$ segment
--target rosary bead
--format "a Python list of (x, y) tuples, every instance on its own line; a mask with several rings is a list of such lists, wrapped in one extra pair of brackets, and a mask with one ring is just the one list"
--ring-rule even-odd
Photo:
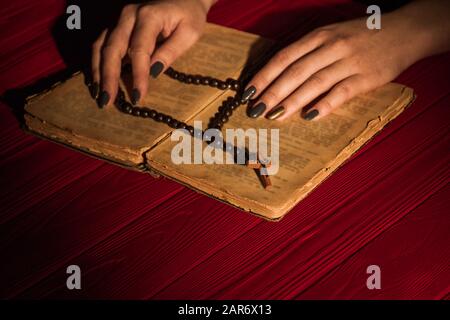
[(228, 122), (229, 118), (225, 115), (223, 117), (222, 115), (221, 122), (224, 123)]
[(140, 108), (137, 107), (133, 107), (132, 110), (132, 114), (136, 116), (140, 116), (141, 111)]
[(187, 84), (191, 84), (193, 81), (193, 77), (188, 75), (188, 77), (187, 75), (185, 81)]
[(211, 118), (211, 119), (208, 125), (208, 128), (215, 128), (220, 129), (220, 128), (222, 124), (220, 120), (220, 118)]
[(186, 129), (187, 125), (183, 122), (178, 122), (177, 128), (180, 129)]
[(159, 122), (163, 122), (164, 118), (164, 115), (160, 113), (157, 113), (155, 117), (155, 120)]
[(169, 126), (175, 129), (177, 129), (179, 124), (179, 122), (177, 120), (173, 119), (172, 118), (169, 124)]
[(218, 88), (222, 90), (223, 90), (227, 89), (227, 85), (226, 83), (221, 81), (222, 82), (218, 82)]
[(166, 71), (164, 72), (169, 76), (173, 76), (174, 72), (174, 69), (172, 67), (168, 67)]
[(238, 101), (234, 101), (231, 103), (231, 107), (229, 107), (233, 110), (237, 109), (240, 105), (240, 102)]
[(219, 83), (216, 79), (212, 79), (209, 84), (211, 87), (216, 87), (220, 84)]
[(119, 90), (117, 94), (117, 95), (116, 99), (119, 101), (123, 101), (125, 98), (125, 94), (123, 90)]
[(176, 71), (175, 70), (171, 76), (173, 79), (178, 79), (180, 74), (180, 73)]
[(204, 85), (209, 85), (210, 81), (211, 80), (207, 77), (202, 77), (201, 80), (201, 84)]
[(189, 132), (192, 136), (194, 133), (194, 127), (190, 126), (187, 126), (186, 128)]
[(141, 116), (145, 118), (148, 118), (149, 116), (149, 110), (147, 108), (143, 108), (141, 111)]
[(116, 99), (115, 104), (119, 109), (123, 111), (124, 104), (125, 102), (124, 100)]
[(182, 82), (184, 82), (186, 79), (186, 75), (183, 73), (179, 73), (178, 80)]
[(173, 118), (167, 115), (163, 115), (163, 122), (169, 125), (170, 125), (173, 120)]
[(125, 102), (123, 106), (123, 110), (125, 113), (132, 114), (133, 109), (132, 105), (128, 102)]
[(158, 113), (154, 110), (150, 110), (149, 113), (149, 117), (153, 119), (155, 119), (155, 118), (157, 114)]
[(201, 80), (200, 76), (194, 76), (192, 82), (193, 84), (197, 85), (201, 84)]
[(218, 122), (216, 118), (211, 118), (208, 125), (208, 128), (215, 128), (217, 126)]

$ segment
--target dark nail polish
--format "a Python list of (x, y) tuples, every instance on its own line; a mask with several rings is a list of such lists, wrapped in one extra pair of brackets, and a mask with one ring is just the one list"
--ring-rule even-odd
[(263, 103), (261, 102), (259, 103), (248, 110), (247, 115), (252, 118), (256, 118), (260, 116), (265, 110), (266, 109), (266, 105)]
[(256, 88), (253, 86), (252, 86), (248, 88), (243, 92), (241, 99), (244, 102), (248, 101), (256, 92)]
[(107, 105), (110, 99), (110, 96), (108, 92), (103, 90), (100, 94), (98, 101), (100, 108), (102, 108), (106, 105)]
[(161, 73), (164, 68), (164, 66), (162, 62), (158, 61), (152, 65), (150, 69), (150, 73), (153, 78), (157, 78), (160, 73)]
[(97, 98), (99, 90), (99, 84), (96, 82), (94, 82), (94, 84), (93, 82), (89, 88), (90, 93), (92, 98), (95, 99)]
[(270, 120), (272, 120), (276, 119), (281, 116), (285, 112), (285, 108), (283, 106), (279, 106), (272, 109), (266, 114), (266, 118)]
[(314, 110), (309, 111), (304, 117), (305, 120), (310, 121), (314, 119), (315, 117), (319, 115), (319, 111), (316, 109), (312, 109)]
[(131, 101), (133, 105), (136, 105), (137, 103), (140, 99), (140, 94), (139, 90), (135, 88), (135, 89), (132, 90), (131, 97)]

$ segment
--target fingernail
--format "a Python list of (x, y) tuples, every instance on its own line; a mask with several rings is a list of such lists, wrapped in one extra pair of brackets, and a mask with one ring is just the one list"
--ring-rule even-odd
[(265, 110), (266, 109), (266, 105), (262, 102), (259, 103), (248, 110), (247, 115), (252, 118), (256, 118), (260, 116)]
[(304, 115), (304, 119), (308, 121), (311, 121), (312, 120), (319, 115), (319, 111), (316, 109), (314, 109), (308, 112), (308, 113)]
[(152, 65), (150, 69), (150, 73), (153, 78), (157, 78), (158, 76), (162, 71), (164, 67), (163, 63), (159, 61), (157, 61)]
[(241, 101), (245, 102), (249, 100), (256, 92), (256, 88), (254, 86), (250, 86), (252, 87), (247, 88), (243, 93), (241, 97)]
[(266, 118), (270, 120), (272, 120), (276, 119), (281, 116), (285, 112), (285, 108), (283, 106), (279, 106), (272, 109), (266, 114)]
[(95, 99), (97, 98), (99, 89), (99, 84), (96, 82), (94, 82), (89, 88), (90, 93), (92, 98)]
[(100, 94), (98, 101), (100, 108), (102, 108), (106, 105), (107, 105), (110, 99), (109, 93), (107, 91), (103, 90)]
[(139, 100), (140, 100), (140, 93), (138, 89), (134, 88), (132, 91), (131, 96), (131, 101), (133, 105), (136, 105)]

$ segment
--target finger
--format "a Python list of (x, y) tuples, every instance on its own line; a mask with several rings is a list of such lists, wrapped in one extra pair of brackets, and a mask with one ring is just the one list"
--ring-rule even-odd
[(138, 19), (130, 43), (130, 47), (128, 53), (132, 62), (133, 82), (133, 90), (132, 97), (133, 103), (137, 103), (141, 97), (146, 95), (148, 83), (148, 76), (150, 68), (150, 57), (154, 50), (157, 38), (162, 29), (162, 22), (160, 16), (154, 13), (154, 10), (148, 6), (144, 6), (138, 12)]
[(132, 6), (127, 6), (123, 10), (116, 27), (110, 34), (106, 40), (102, 52), (101, 78), (102, 82), (102, 92), (99, 98), (99, 105), (101, 106), (110, 105), (114, 100), (118, 89), (122, 59), (126, 54), (127, 49), (130, 37), (135, 21), (135, 8)]
[(304, 119), (309, 121), (315, 119), (313, 120), (317, 120), (329, 114), (334, 110), (355, 96), (361, 93), (366, 92), (374, 88), (373, 86), (366, 82), (362, 75), (354, 75), (344, 80), (338, 84), (331, 90), (329, 94), (322, 99), (315, 105), (305, 114)]
[(243, 95), (244, 100), (251, 98), (255, 98), (291, 64), (312, 51), (316, 49), (324, 43), (327, 37), (325, 32), (316, 31), (307, 35), (283, 49), (273, 56), (269, 61), (249, 82)]
[(289, 96), (278, 104), (277, 105), (283, 106), (285, 110), (284, 114), (277, 117), (279, 120), (283, 120), (296, 113), (315, 99), (324, 93), (330, 90), (333, 86), (354, 74), (355, 72), (346, 60), (341, 60), (320, 70), (312, 75), (299, 87)]
[(197, 41), (199, 37), (199, 33), (192, 29), (191, 27), (181, 23), (177, 27), (167, 40), (157, 49), (155, 51), (151, 58), (151, 63), (152, 67), (154, 64), (159, 62), (163, 64), (163, 70), (169, 66), (181, 55), (186, 51)]
[[(326, 85), (329, 83), (319, 83), (322, 78), (316, 77), (310, 77), (320, 70), (334, 63), (341, 58), (340, 52), (332, 51), (330, 47), (324, 46), (308, 54), (287, 68), (278, 79), (265, 90), (254, 107), (261, 106), (265, 106), (265, 110), (268, 110), (279, 104), (280, 102), (291, 94), (309, 78), (320, 86)], [(249, 109), (249, 115), (252, 116), (253, 108)]]
[(108, 31), (106, 28), (101, 34), (98, 39), (94, 42), (92, 46), (91, 61), (91, 72), (93, 84), (92, 82), (91, 86), (91, 95), (94, 99), (97, 98), (99, 88), (100, 78), (101, 51)]
[(101, 50), (103, 46), (108, 30), (109, 29), (105, 29), (100, 35), (98, 39), (94, 42), (92, 46), (91, 65), (91, 69), (93, 81), (99, 83), (100, 81), (100, 70), (101, 54)]

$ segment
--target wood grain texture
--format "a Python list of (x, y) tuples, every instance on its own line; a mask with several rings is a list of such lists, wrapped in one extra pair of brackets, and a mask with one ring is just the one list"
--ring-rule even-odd
[[(406, 71), (396, 81), (414, 88), (418, 96), (416, 102), (278, 223), (263, 221), (164, 179), (157, 179), (110, 165), (25, 134), (6, 104), (0, 105), (0, 298), (76, 298), (165, 299), (183, 298), (295, 299), (342, 298), (448, 299), (450, 284), (449, 219), (448, 215), (449, 183), (450, 58), (448, 54), (424, 60)], [(22, 0), (11, 3), (0, 12), (1, 18), (14, 17), (9, 30), (0, 29), (1, 54), (0, 65), (1, 91), (23, 85), (64, 67), (48, 29), (65, 5), (60, 1), (45, 0), (49, 7), (38, 15), (31, 14), (37, 9), (37, 2)], [(287, 36), (289, 30), (301, 35), (318, 25), (365, 13), (349, 1), (246, 1), (228, 0), (219, 2), (210, 14), (209, 21), (275, 38)], [(82, 291), (67, 291), (65, 267), (75, 263), (82, 268)], [(379, 264), (382, 271), (382, 291), (370, 291), (365, 286), (368, 264)], [(31, 19), (33, 27), (24, 26)]]

